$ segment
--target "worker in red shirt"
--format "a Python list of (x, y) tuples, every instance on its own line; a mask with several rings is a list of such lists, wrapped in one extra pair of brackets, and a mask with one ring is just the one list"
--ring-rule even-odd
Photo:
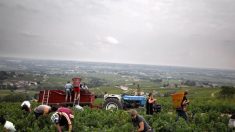
[(64, 128), (70, 132), (72, 131), (72, 121), (74, 117), (72, 110), (68, 108), (64, 107), (60, 107), (51, 117), (52, 122), (55, 123), (56, 129), (57, 127), (58, 132), (62, 132), (62, 131)]
[(74, 102), (75, 104), (79, 104), (80, 100), (80, 83), (81, 79), (79, 78), (73, 78), (72, 81), (73, 79), (73, 84), (74, 90), (73, 88), (74, 92)]

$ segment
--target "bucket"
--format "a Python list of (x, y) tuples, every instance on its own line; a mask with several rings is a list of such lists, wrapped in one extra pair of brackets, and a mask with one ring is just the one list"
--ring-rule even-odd
[(173, 106), (175, 108), (181, 108), (181, 104), (184, 96), (184, 92), (176, 92), (178, 93), (171, 94), (172, 98)]
[(77, 78), (73, 78), (72, 80), (73, 82), (73, 86), (76, 87), (80, 87), (81, 78), (75, 77)]

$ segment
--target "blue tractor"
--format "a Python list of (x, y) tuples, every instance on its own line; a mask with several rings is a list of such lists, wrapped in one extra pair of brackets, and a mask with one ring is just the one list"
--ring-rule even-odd
[(105, 94), (104, 97), (104, 101), (103, 108), (107, 110), (114, 109), (122, 109), (133, 108), (144, 107), (146, 102), (146, 97), (144, 96), (136, 96), (126, 95), (110, 94)]
[[(104, 97), (104, 101), (103, 108), (107, 110), (114, 109), (125, 109), (134, 108), (145, 107), (146, 101), (147, 100), (146, 96), (138, 96), (126, 95), (110, 94), (105, 94)], [(154, 105), (154, 111), (156, 112), (160, 112), (161, 108), (161, 106), (159, 105)]]

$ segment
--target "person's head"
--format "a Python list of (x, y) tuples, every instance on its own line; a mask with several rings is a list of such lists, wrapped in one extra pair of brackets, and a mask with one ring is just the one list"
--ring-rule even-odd
[(0, 122), (3, 126), (6, 122), (6, 120), (3, 116), (2, 114), (0, 117)]
[(235, 119), (235, 113), (232, 113), (232, 116), (229, 118), (234, 119)]
[(130, 108), (129, 113), (132, 119), (135, 119), (138, 114), (138, 113), (135, 109), (131, 109)]
[(57, 111), (58, 108), (54, 106), (52, 106), (49, 111), (49, 112), (53, 112)]
[(70, 83), (70, 81), (67, 81), (67, 83)]
[(29, 107), (25, 104), (22, 106), (22, 110), (24, 110), (28, 112), (30, 111)]
[(184, 95), (187, 95), (188, 93), (188, 91), (186, 91), (185, 90)]
[(152, 97), (154, 95), (151, 93), (149, 93), (148, 97)]

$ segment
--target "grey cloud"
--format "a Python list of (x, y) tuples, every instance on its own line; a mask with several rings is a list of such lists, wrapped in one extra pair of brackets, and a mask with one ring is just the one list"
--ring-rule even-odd
[(117, 45), (119, 42), (117, 39), (112, 36), (106, 36), (102, 38), (98, 38), (100, 39), (98, 40), (102, 42), (102, 44), (106, 45), (104, 44), (109, 45)]
[(33, 37), (40, 37), (40, 35), (38, 34), (33, 33), (29, 31), (22, 31), (19, 33), (23, 36), (28, 37), (26, 38)]
[(34, 0), (1, 0), (0, 5), (0, 56), (13, 56), (51, 58), (73, 59), (80, 60), (104, 61), (130, 63), (160, 64), (163, 65), (178, 65), (202, 67), (230, 68), (234, 68), (235, 64), (230, 62), (234, 61), (235, 25), (235, 2), (232, 0), (216, 0), (212, 1), (198, 0), (157, 0), (149, 0), (147, 1), (141, 0), (72, 0), (68, 1), (64, 0), (55, 0), (57, 1), (45, 0), (40, 1)]

